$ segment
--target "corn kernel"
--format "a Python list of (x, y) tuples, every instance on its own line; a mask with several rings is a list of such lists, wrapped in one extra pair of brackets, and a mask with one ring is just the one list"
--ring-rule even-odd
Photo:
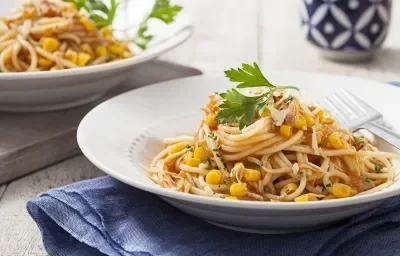
[(102, 56), (106, 56), (108, 54), (108, 50), (103, 46), (98, 46), (95, 48), (95, 52), (96, 56), (100, 57)]
[(112, 35), (110, 33), (109, 35), (105, 35), (104, 37), (107, 41), (112, 42), (114, 41), (114, 39)]
[(65, 4), (69, 4), (71, 8), (76, 9), (77, 9), (77, 7), (75, 3), (71, 2), (68, 2)]
[(322, 123), (323, 124), (332, 124), (336, 121), (329, 115), (325, 115), (323, 120)]
[(280, 128), (280, 134), (285, 137), (290, 137), (292, 134), (292, 127), (288, 125), (282, 125)]
[(190, 158), (186, 158), (185, 162), (187, 166), (188, 165), (192, 167), (198, 167), (201, 162), (200, 159), (192, 157)]
[(83, 15), (80, 19), (81, 24), (82, 24), (87, 31), (90, 32), (94, 31), (96, 29), (96, 25), (93, 21), (88, 18), (84, 16)]
[(180, 143), (177, 143), (173, 145), (169, 148), (168, 153), (170, 155), (181, 151), (187, 147), (187, 144), (182, 142), (178, 142)]
[(224, 198), (227, 200), (237, 200), (239, 199), (235, 196), (229, 196)]
[(42, 67), (47, 68), (51, 67), (53, 64), (54, 63), (50, 60), (43, 58), (39, 57), (41, 58), (38, 58), (38, 65)]
[(123, 41), (120, 43), (120, 47), (124, 50), (127, 50), (128, 48), (128, 42), (127, 41)]
[(254, 182), (260, 180), (261, 175), (260, 171), (252, 169), (245, 169), (244, 176), (247, 181)]
[(280, 194), (283, 195), (288, 195), (292, 193), (297, 190), (298, 186), (294, 183), (290, 183), (286, 185), (281, 189)]
[(32, 7), (30, 8), (28, 8), (23, 11), (23, 18), (26, 19), (32, 19), (36, 17), (36, 9)]
[(308, 194), (304, 194), (299, 196), (294, 199), (295, 202), (302, 202), (313, 201), (317, 200), (315, 196), (309, 193)]
[(215, 114), (211, 113), (207, 116), (206, 121), (206, 122), (210, 128), (211, 129), (213, 130), (217, 128), (218, 124), (218, 123), (215, 118), (216, 116)]
[(206, 183), (214, 185), (220, 184), (222, 181), (222, 175), (220, 171), (215, 169), (213, 170), (211, 170), (206, 176)]
[(304, 117), (306, 121), (307, 126), (310, 127), (314, 125), (315, 123), (315, 122), (314, 118), (307, 114), (304, 114)]
[(341, 198), (350, 197), (351, 195), (351, 187), (347, 185), (340, 183), (334, 183), (332, 186), (332, 194), (337, 198)]
[(202, 162), (208, 157), (207, 151), (202, 147), (197, 147), (194, 151), (194, 157), (200, 159), (201, 163)]
[(241, 197), (246, 196), (247, 194), (247, 185), (244, 183), (235, 183), (230, 186), (230, 193), (232, 196)]
[(103, 36), (112, 35), (112, 32), (110, 28), (108, 27), (103, 27), (100, 31)]
[(90, 56), (92, 60), (95, 56), (95, 55), (90, 45), (88, 44), (82, 44), (80, 47), (80, 49), (81, 51), (86, 53), (90, 55)]
[(80, 66), (86, 66), (90, 59), (91, 59), (90, 55), (86, 53), (81, 52), (79, 53), (78, 54), (77, 64)]
[(112, 54), (118, 55), (122, 55), (124, 51), (122, 47), (118, 45), (114, 44), (113, 44), (109, 46), (108, 49)]
[(271, 114), (270, 110), (268, 109), (264, 109), (262, 113), (261, 112), (261, 117), (265, 118), (266, 117), (270, 116)]
[(77, 64), (78, 54), (78, 53), (72, 50), (67, 50), (64, 55), (64, 58), (75, 64)]
[(336, 149), (340, 149), (344, 147), (344, 144), (340, 138), (339, 134), (336, 132), (333, 133), (328, 136), (328, 141), (331, 145), (332, 147)]
[(129, 51), (125, 51), (123, 54), (123, 58), (130, 58), (134, 56), (134, 54), (133, 53)]
[(325, 111), (323, 110), (319, 110), (316, 115), (317, 119), (318, 117), (319, 123), (322, 123), (325, 115)]
[(53, 34), (53, 29), (51, 28), (46, 28), (43, 33), (44, 36), (49, 37)]
[(306, 119), (303, 117), (305, 116), (299, 115), (296, 120), (294, 126), (299, 129), (301, 129), (306, 126), (307, 122), (306, 124)]
[(52, 53), (56, 51), (58, 48), (60, 44), (58, 40), (54, 38), (50, 37), (43, 39), (42, 44), (43, 49), (47, 51)]

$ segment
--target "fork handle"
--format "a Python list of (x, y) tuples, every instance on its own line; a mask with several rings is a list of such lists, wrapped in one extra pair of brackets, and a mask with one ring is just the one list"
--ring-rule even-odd
[(394, 131), (382, 126), (378, 123), (373, 121), (361, 125), (363, 126), (359, 127), (368, 130), (376, 135), (380, 137), (397, 148), (400, 149), (400, 134), (395, 132)]

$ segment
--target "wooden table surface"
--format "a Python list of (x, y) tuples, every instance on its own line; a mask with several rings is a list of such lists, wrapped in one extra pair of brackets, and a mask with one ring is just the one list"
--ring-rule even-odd
[[(394, 1), (391, 30), (382, 50), (372, 61), (355, 64), (345, 64), (330, 62), (320, 58), (317, 52), (304, 41), (300, 27), (296, 1), (292, 0), (279, 1), (265, 0), (204, 0), (200, 1), (188, 0), (174, 0), (183, 5), (185, 9), (191, 16), (195, 25), (195, 33), (185, 44), (164, 55), (163, 59), (198, 68), (204, 72), (220, 72), (226, 68), (235, 67), (244, 62), (250, 62), (257, 61), (264, 70), (289, 70), (321, 72), (352, 76), (383, 81), (400, 81), (400, 36), (397, 32), (400, 28), (400, 3)], [(5, 256), (30, 255), (45, 255), (39, 230), (26, 211), (26, 201), (33, 198), (39, 193), (46, 190), (81, 180), (104, 175), (83, 156), (79, 155), (30, 175), (0, 186), (0, 255)]]

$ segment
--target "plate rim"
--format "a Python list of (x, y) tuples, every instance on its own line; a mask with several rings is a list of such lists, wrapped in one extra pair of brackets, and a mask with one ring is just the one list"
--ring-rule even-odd
[[(154, 194), (158, 196), (163, 196), (174, 199), (196, 203), (221, 207), (236, 208), (248, 208), (254, 210), (297, 210), (295, 211), (318, 209), (352, 206), (383, 200), (400, 194), (400, 187), (394, 190), (368, 194), (354, 197), (324, 201), (308, 202), (302, 204), (290, 202), (274, 202), (242, 201), (232, 201), (184, 193), (162, 188), (155, 184), (145, 184), (126, 178), (122, 175), (106, 166), (93, 155), (83, 141), (83, 131), (89, 119), (108, 104), (113, 101), (118, 101), (118, 99), (132, 93), (163, 85), (183, 81), (212, 78), (223, 77), (220, 73), (209, 72), (205, 74), (165, 81), (156, 83), (120, 94), (100, 104), (88, 112), (79, 124), (77, 132), (77, 142), (83, 154), (97, 167), (107, 174), (126, 184), (130, 185), (134, 187)], [(268, 70), (269, 73), (283, 74), (288, 73), (295, 73), (307, 76), (327, 76), (333, 78), (350, 80), (365, 81), (389, 88), (396, 88), (383, 82), (354, 77), (332, 74), (321, 72), (292, 71), (280, 70)]]

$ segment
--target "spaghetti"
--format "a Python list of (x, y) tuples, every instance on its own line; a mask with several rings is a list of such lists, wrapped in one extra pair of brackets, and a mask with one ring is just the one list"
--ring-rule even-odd
[(64, 2), (60, 0), (29, 0), (24, 3), (22, 7), (9, 16), (3, 18), (0, 22), (0, 72), (25, 72), (67, 69), (100, 64), (119, 60), (132, 57), (133, 53), (128, 48), (128, 43), (116, 40), (113, 36), (111, 31), (107, 26), (99, 30), (94, 21), (90, 19), (84, 14), (77, 10), (74, 4)]
[(341, 128), (332, 116), (319, 107), (305, 104), (298, 98), (290, 95), (284, 90), (276, 90), (270, 100), (267, 107), (255, 115), (252, 124), (241, 129), (238, 123), (218, 123), (216, 118), (225, 100), (218, 94), (211, 94), (207, 105), (202, 108), (204, 116), (194, 136), (182, 136), (164, 139), (165, 147), (152, 161), (146, 169), (151, 180), (162, 187), (192, 194), (236, 200), (277, 201), (292, 201), (299, 202), (345, 198), (379, 191), (391, 185), (394, 181), (394, 167), (390, 159), (399, 157), (391, 153), (381, 152), (363, 137), (354, 136), (350, 131)]

